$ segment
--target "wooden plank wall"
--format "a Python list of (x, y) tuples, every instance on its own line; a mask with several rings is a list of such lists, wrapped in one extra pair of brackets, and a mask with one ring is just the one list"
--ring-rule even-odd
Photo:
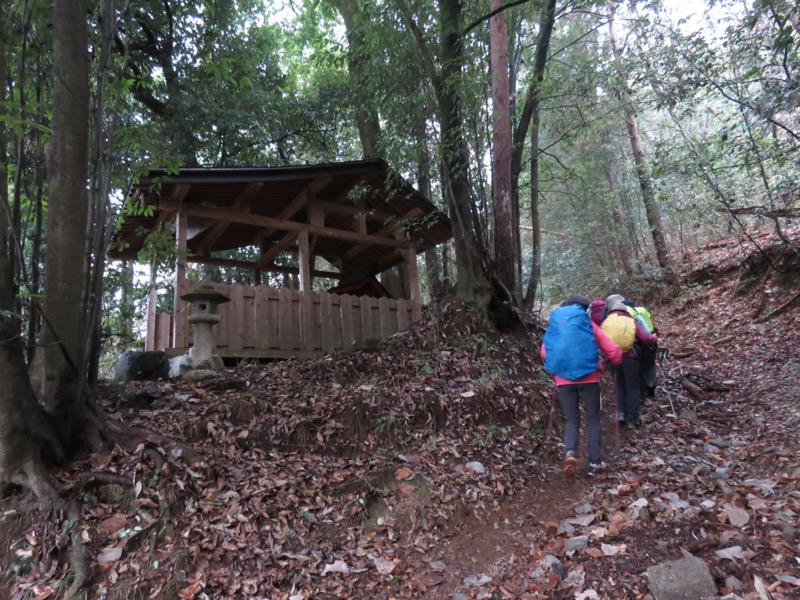
[[(414, 320), (412, 301), (382, 298), (382, 299), (312, 292), (310, 316), (312, 323), (308, 340), (303, 340), (301, 334), (301, 292), (288, 289), (277, 289), (261, 286), (255, 287), (236, 284), (213, 284), (216, 289), (230, 297), (232, 301), (219, 306), (221, 321), (215, 328), (217, 347), (222, 355), (258, 355), (259, 351), (286, 351), (320, 352), (351, 348), (364, 340), (384, 338), (408, 327)], [(172, 320), (168, 314), (158, 314), (155, 320), (154, 346), (157, 350), (175, 347), (169, 335), (172, 330), (191, 332), (187, 321), (188, 311), (178, 311), (176, 327), (171, 328)], [(197, 284), (190, 281), (192, 288)]]

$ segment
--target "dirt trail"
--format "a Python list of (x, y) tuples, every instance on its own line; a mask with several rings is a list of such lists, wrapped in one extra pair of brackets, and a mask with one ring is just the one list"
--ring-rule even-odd
[[(775, 599), (800, 598), (800, 316), (791, 314), (768, 326), (749, 319), (747, 298), (732, 300), (732, 289), (724, 286), (705, 292), (700, 291), (658, 315), (663, 347), (669, 348), (672, 356), (662, 364), (658, 394), (643, 407), (643, 428), (624, 437), (620, 450), (607, 452), (611, 469), (597, 480), (581, 474), (574, 481), (559, 474), (557, 464), (542, 472), (541, 486), (491, 512), (484, 524), (477, 519), (445, 544), (443, 560), (452, 570), (434, 598), (550, 597), (555, 598), (647, 598), (648, 586), (645, 569), (662, 561), (681, 558), (681, 547), (706, 560), (721, 594), (734, 594), (728, 598), (761, 598), (754, 589), (760, 581)], [(604, 406), (604, 442), (613, 441), (612, 406)], [(693, 398), (681, 383), (687, 379), (706, 392), (704, 400)], [(545, 567), (548, 553), (562, 562), (560, 578)], [(577, 538), (580, 549), (570, 556), (564, 552)], [(732, 316), (720, 324), (722, 311)]]

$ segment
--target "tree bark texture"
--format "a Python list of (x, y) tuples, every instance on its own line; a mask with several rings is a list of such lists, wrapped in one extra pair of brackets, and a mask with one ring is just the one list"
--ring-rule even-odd
[(348, 45), (348, 71), (351, 79), (352, 101), (355, 112), (358, 131), (365, 159), (379, 157), (378, 140), (380, 133), (380, 124), (377, 112), (370, 101), (369, 95), (365, 92), (368, 76), (363, 66), (364, 58), (367, 53), (361, 31), (358, 25), (359, 0), (328, 0), (336, 8), (343, 18)]
[(43, 330), (44, 371), (42, 403), (59, 425), (61, 437), (70, 444), (75, 440), (82, 420), (83, 408), (83, 386), (79, 376), (85, 354), (86, 312), (87, 235), (88, 206), (87, 191), (89, 111), (87, 10), (83, 0), (54, 0), (53, 7), (54, 64), (53, 127), (48, 159), (49, 188), (45, 298), (44, 308), (45, 322)]
[[(492, 188), (494, 227), (494, 265), (497, 278), (512, 294), (515, 288), (515, 238), (520, 232), (513, 229), (513, 213), (511, 187), (511, 132), (508, 45), (508, 36), (504, 12), (500, 12), (490, 19), (490, 28), (493, 116), (492, 143)], [(490, 0), (490, 8), (494, 10), (503, 6), (503, 0)]]
[(622, 66), (622, 57), (617, 44), (614, 29), (614, 14), (616, 9), (612, 2), (608, 2), (609, 17), (610, 42), (621, 86), (619, 91), (624, 110), (627, 129), (648, 223), (654, 245), (659, 266), (665, 271), (668, 280), (672, 280), (674, 276), (672, 269), (668, 247), (662, 224), (660, 212), (653, 187), (636, 117), (636, 108), (625, 83), (625, 76)]
[(512, 162), (514, 171), (514, 186), (518, 191), (518, 183), (521, 170), (521, 161), (525, 134), (530, 126), (530, 179), (531, 183), (530, 206), (532, 245), (530, 272), (523, 304), (526, 309), (532, 309), (534, 305), (541, 272), (541, 223), (539, 211), (539, 197), (540, 193), (539, 178), (540, 99), (542, 83), (544, 79), (545, 68), (555, 19), (556, 0), (548, 0), (542, 11), (540, 18), (540, 33), (536, 48), (532, 78), (514, 141), (514, 154)]
[(471, 203), (468, 164), (469, 157), (463, 129), (463, 122), (460, 96), (463, 74), (462, 23), (461, 3), (457, 0), (439, 0), (439, 11), (441, 34), (441, 73), (436, 91), (439, 107), (442, 141), (442, 156), (446, 177), (445, 195), (447, 199), (454, 228), (457, 276), (457, 296), (463, 300), (481, 307), (487, 307), (491, 295), (491, 289), (483, 262), (484, 252), (478, 241)]
[[(41, 458), (40, 445), (58, 456), (60, 448), (55, 441), (48, 419), (35, 397), (28, 374), (20, 333), (21, 325), (15, 312), (15, 289), (13, 285), (14, 267), (10, 260), (13, 255), (11, 245), (7, 170), (3, 167), (0, 171), (0, 383), (0, 471), (0, 494), (9, 484), (24, 485), (31, 489), (41, 498), (52, 496), (55, 488), (51, 483)], [(5, 47), (8, 19), (6, 14), (6, 4), (1, 4), (0, 9), (0, 81), (8, 82), (7, 63)], [(7, 164), (7, 139), (5, 122), (0, 119), (0, 164)], [(0, 90), (0, 104), (7, 102), (6, 85), (1, 85)], [(53, 443), (46, 446), (41, 441), (48, 437)]]

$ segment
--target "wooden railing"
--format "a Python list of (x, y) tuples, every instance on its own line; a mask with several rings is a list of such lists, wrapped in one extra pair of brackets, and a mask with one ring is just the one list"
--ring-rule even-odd
[[(230, 297), (232, 301), (219, 306), (220, 322), (214, 329), (219, 354), (225, 356), (247, 357), (289, 356), (351, 348), (364, 340), (383, 338), (404, 329), (418, 318), (411, 301), (319, 293), (312, 293), (305, 303), (302, 293), (295, 290), (237, 285), (214, 284), (215, 288)], [(191, 330), (187, 321), (189, 304), (182, 301), (175, 317), (166, 313), (156, 314), (149, 306), (148, 315), (147, 349), (182, 351), (191, 343)], [(198, 282), (187, 282), (187, 290), (195, 288)]]

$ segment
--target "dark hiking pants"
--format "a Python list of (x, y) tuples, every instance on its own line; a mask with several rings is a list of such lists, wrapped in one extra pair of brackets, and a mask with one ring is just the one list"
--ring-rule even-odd
[(582, 398), (586, 415), (588, 434), (588, 459), (591, 464), (598, 464), (602, 462), (601, 447), (600, 392), (599, 383), (587, 383), (585, 384), (571, 384), (558, 386), (558, 394), (566, 421), (565, 430), (565, 451), (577, 454), (581, 421), (579, 404), (578, 400)]
[(640, 349), (640, 361), (642, 400), (647, 396), (654, 396), (656, 385), (656, 365), (658, 345), (649, 345), (651, 346), (642, 345)]
[(615, 388), (618, 420), (623, 417), (626, 424), (630, 426), (638, 426), (641, 401), (640, 358), (623, 356), (621, 365), (615, 368)]

